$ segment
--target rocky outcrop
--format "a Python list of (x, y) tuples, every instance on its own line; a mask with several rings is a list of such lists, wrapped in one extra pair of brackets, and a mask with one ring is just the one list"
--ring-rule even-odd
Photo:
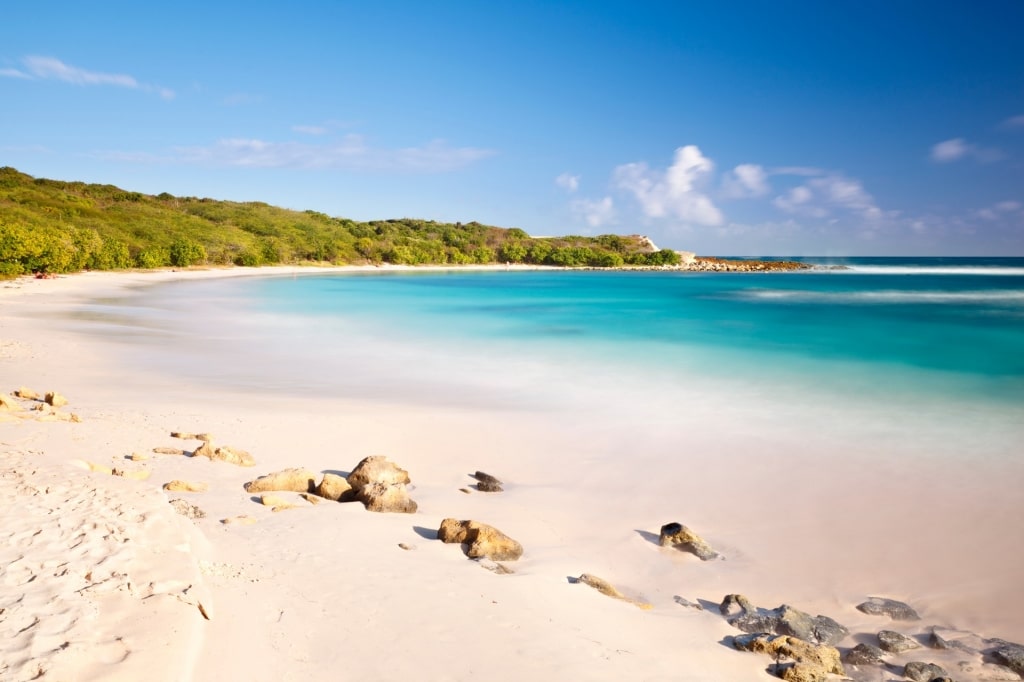
[(677, 522), (671, 522), (661, 527), (659, 538), (659, 544), (663, 547), (671, 546), (692, 553), (704, 561), (712, 560), (720, 556), (702, 538), (687, 527)]
[(805, 641), (817, 644), (833, 645), (839, 642), (849, 634), (849, 630), (828, 616), (813, 616), (785, 604), (770, 610), (753, 608), (749, 601), (739, 595), (728, 595), (722, 603), (723, 613), (731, 610), (733, 604), (739, 605), (743, 609), (742, 613), (728, 621), (731, 625), (747, 633), (766, 633), (793, 636)]
[(887, 630), (883, 630), (877, 633), (880, 648), (891, 653), (900, 653), (921, 647), (920, 643), (908, 636), (898, 632)]
[(289, 491), (303, 493), (311, 493), (315, 491), (317, 474), (310, 470), (303, 468), (289, 468), (261, 476), (244, 484), (244, 489), (250, 493), (257, 493), (271, 491)]
[(902, 602), (890, 599), (878, 597), (870, 597), (868, 600), (856, 606), (859, 611), (870, 615), (889, 616), (892, 620), (901, 621), (913, 621), (920, 620), (920, 617), (914, 609), (908, 605)]
[(417, 512), (417, 504), (409, 496), (406, 486), (410, 481), (409, 473), (383, 456), (372, 456), (362, 459), (346, 479), (353, 489), (355, 498), (364, 504), (367, 510), (377, 512), (412, 513)]
[(520, 543), (493, 527), (473, 520), (461, 520), (447, 518), (442, 521), (438, 531), (438, 537), (442, 542), (462, 544), (466, 555), (471, 558), (486, 558), (496, 561), (509, 561), (519, 559), (523, 553), (523, 548)]
[(482, 492), (503, 492), (502, 481), (491, 475), (481, 471), (477, 471), (472, 475), (478, 482), (476, 488)]
[(914, 682), (930, 682), (937, 678), (942, 678), (947, 676), (947, 672), (941, 667), (936, 664), (916, 661), (907, 663), (904, 668), (903, 675)]
[(605, 595), (616, 599), (628, 602), (642, 609), (647, 610), (652, 608), (652, 604), (639, 600), (631, 599), (623, 594), (609, 582), (599, 577), (585, 573), (580, 575), (575, 581), (587, 585)]
[(1007, 642), (999, 642), (997, 648), (991, 652), (993, 659), (1001, 665), (1003, 665), (1024, 678), (1024, 646), (1018, 644)]
[(345, 477), (335, 474), (329, 473), (325, 473), (322, 479), (314, 491), (315, 494), (323, 498), (339, 502), (347, 502), (355, 499), (355, 492)]
[(733, 647), (739, 650), (767, 654), (776, 661), (774, 668), (779, 677), (790, 682), (826, 682), (831, 674), (843, 675), (844, 671), (838, 650), (830, 646), (813, 644), (792, 636), (761, 634), (733, 637)]

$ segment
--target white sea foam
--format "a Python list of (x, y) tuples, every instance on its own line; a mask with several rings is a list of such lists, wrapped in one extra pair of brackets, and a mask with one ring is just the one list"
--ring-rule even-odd
[(929, 304), (956, 303), (960, 304), (983, 303), (1006, 305), (1024, 305), (1024, 290), (972, 291), (923, 291), (889, 290), (846, 292), (833, 292), (797, 290), (755, 289), (737, 293), (741, 298), (764, 299), (775, 299), (796, 302), (827, 303), (898, 304), (906, 303)]
[(897, 266), (875, 265), (845, 265), (845, 270), (836, 270), (840, 273), (894, 275), (953, 275), (976, 276), (1024, 276), (1024, 268), (1018, 267), (986, 266)]

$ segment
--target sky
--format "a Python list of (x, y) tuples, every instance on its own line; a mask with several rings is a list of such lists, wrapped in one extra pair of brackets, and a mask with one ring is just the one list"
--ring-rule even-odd
[(37, 177), (111, 184), (134, 191), (265, 203), (362, 220), (407, 217), (519, 227), (534, 235), (645, 234), (661, 246), (712, 255), (1024, 255), (1024, 4), (1015, 0), (810, 2), (735, 0), (731, 2), (448, 2), (348, 1), (102, 3), (58, 2), (9, 4), (0, 11), (0, 163)]

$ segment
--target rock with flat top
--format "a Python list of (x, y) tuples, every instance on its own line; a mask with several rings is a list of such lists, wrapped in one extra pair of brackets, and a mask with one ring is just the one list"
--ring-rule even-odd
[(870, 615), (889, 616), (892, 620), (901, 621), (913, 621), (920, 620), (920, 617), (914, 609), (908, 605), (902, 602), (886, 598), (876, 597), (870, 597), (868, 600), (856, 606), (859, 611)]
[(661, 527), (659, 538), (659, 544), (664, 547), (672, 547), (692, 553), (703, 561), (707, 561), (719, 557), (718, 553), (711, 548), (709, 544), (689, 528), (677, 522), (671, 522)]
[(310, 470), (303, 468), (289, 468), (261, 476), (244, 484), (245, 492), (256, 493), (270, 491), (289, 491), (303, 493), (312, 493), (316, 488), (316, 482), (317, 474)]
[(781, 678), (790, 682), (826, 682), (832, 674), (845, 675), (838, 650), (831, 646), (810, 643), (792, 636), (759, 633), (732, 638), (735, 649), (770, 655), (780, 668), (778, 673)]
[(386, 485), (404, 485), (410, 483), (410, 478), (407, 471), (399, 467), (384, 456), (369, 456), (360, 461), (347, 478), (348, 483), (358, 492), (362, 488), (372, 483), (382, 483)]
[(947, 672), (941, 667), (933, 663), (916, 661), (907, 663), (904, 668), (903, 675), (914, 682), (930, 682), (937, 678), (942, 678), (947, 676)]
[(345, 477), (335, 474), (329, 473), (325, 473), (322, 479), (314, 491), (315, 494), (323, 498), (339, 502), (347, 502), (355, 499), (355, 492)]
[(914, 639), (904, 634), (898, 632), (886, 630), (883, 630), (877, 633), (880, 648), (891, 653), (900, 653), (921, 647), (920, 643)]
[(221, 461), (239, 466), (248, 467), (255, 466), (255, 460), (249, 452), (241, 449), (228, 446), (222, 446), (214, 449), (209, 442), (204, 442), (202, 446), (195, 451), (194, 456), (205, 456), (214, 461)]
[(766, 633), (793, 636), (805, 641), (817, 644), (835, 645), (849, 634), (849, 630), (828, 616), (812, 616), (791, 606), (784, 604), (774, 609), (751, 609), (748, 601), (744, 612), (729, 620), (730, 624), (747, 633)]
[(495, 528), (486, 524), (471, 520), (461, 521), (449, 518), (443, 520), (438, 532), (438, 539), (446, 543), (459, 543), (463, 545), (466, 554), (471, 558), (485, 557), (495, 561), (505, 561), (516, 560), (522, 556), (523, 550), (521, 544)]
[(417, 512), (417, 505), (409, 496), (406, 486), (410, 481), (409, 473), (383, 456), (371, 456), (361, 460), (347, 478), (348, 484), (352, 486), (355, 498), (364, 504), (368, 511), (379, 512), (413, 513)]

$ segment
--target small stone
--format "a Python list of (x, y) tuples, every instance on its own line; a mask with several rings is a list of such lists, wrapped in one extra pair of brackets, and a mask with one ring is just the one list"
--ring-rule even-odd
[(478, 482), (476, 488), (482, 492), (503, 492), (502, 482), (494, 476), (481, 471), (477, 471), (472, 475)]
[(206, 518), (206, 513), (196, 506), (183, 499), (177, 498), (179, 499), (169, 500), (170, 505), (174, 508), (176, 512), (190, 519)]
[(171, 432), (169, 437), (185, 440), (197, 440), (205, 442), (209, 442), (213, 440), (211, 434), (205, 433), (177, 432)]
[(890, 599), (877, 597), (870, 597), (868, 600), (856, 606), (857, 609), (864, 613), (871, 615), (885, 615), (896, 621), (913, 621), (920, 620), (920, 617), (914, 609), (908, 605), (902, 602)]
[(472, 476), (479, 482), (486, 483), (495, 485), (500, 486), (502, 485), (502, 481), (492, 475), (486, 473), (481, 471), (476, 471)]
[(685, 551), (691, 552), (703, 561), (715, 559), (720, 556), (701, 537), (685, 526), (679, 523), (673, 522), (661, 527), (659, 542), (661, 547), (672, 546)]
[(906, 664), (903, 675), (914, 682), (930, 682), (936, 678), (946, 677), (947, 673), (943, 668), (935, 664), (931, 663), (915, 661)]
[(284, 507), (291, 504), (287, 500), (279, 496), (271, 494), (262, 494), (260, 497), (260, 501), (263, 506), (276, 507)]
[(466, 494), (471, 494), (472, 492), (473, 491), (468, 488), (462, 487), (464, 488), (459, 488), (459, 491)]
[(181, 449), (176, 448), (164, 447), (154, 447), (153, 452), (157, 454), (172, 455), (184, 455), (186, 451)]
[(411, 545), (406, 543), (398, 543), (398, 545), (401, 549), (409, 551), (414, 550), (416, 549), (415, 545)]
[(175, 479), (163, 485), (163, 490), (174, 492), (188, 492), (195, 493), (206, 492), (209, 487), (207, 483), (196, 483)]
[(877, 635), (880, 648), (891, 653), (900, 653), (921, 647), (920, 643), (908, 636), (898, 632), (886, 630), (881, 630)]
[(144, 453), (133, 452), (128, 458), (132, 461), (145, 461), (149, 459), (149, 455)]
[(486, 524), (471, 520), (463, 521), (449, 518), (443, 520), (438, 532), (438, 539), (446, 543), (457, 543), (468, 545), (465, 549), (467, 556), (474, 558), (485, 557), (495, 561), (518, 560), (524, 551), (519, 543), (495, 528)]
[(347, 502), (355, 499), (355, 492), (344, 476), (330, 473), (325, 473), (322, 479), (314, 492), (322, 498), (339, 502)]
[(742, 613), (755, 613), (756, 609), (747, 597), (741, 594), (730, 594), (725, 596), (719, 607), (721, 614), (725, 616), (731, 615), (732, 607), (738, 607)]
[(324, 498), (315, 495), (310, 493), (302, 492), (304, 493), (299, 493), (299, 497), (314, 505), (317, 505), (325, 501)]
[(628, 602), (642, 609), (647, 610), (651, 609), (652, 605), (643, 601), (628, 598), (607, 581), (599, 577), (586, 573), (579, 576), (576, 581), (589, 586), (607, 596)]
[(877, 646), (865, 643), (862, 643), (857, 645), (846, 654), (843, 659), (845, 663), (858, 666), (865, 665), (874, 665), (882, 662), (885, 652)]
[(673, 598), (675, 602), (681, 606), (699, 611), (703, 611), (704, 607), (698, 602), (693, 602), (679, 595), (675, 595)]
[(68, 404), (67, 398), (57, 392), (52, 391), (45, 393), (44, 401), (48, 404), (54, 407), (61, 407)]

